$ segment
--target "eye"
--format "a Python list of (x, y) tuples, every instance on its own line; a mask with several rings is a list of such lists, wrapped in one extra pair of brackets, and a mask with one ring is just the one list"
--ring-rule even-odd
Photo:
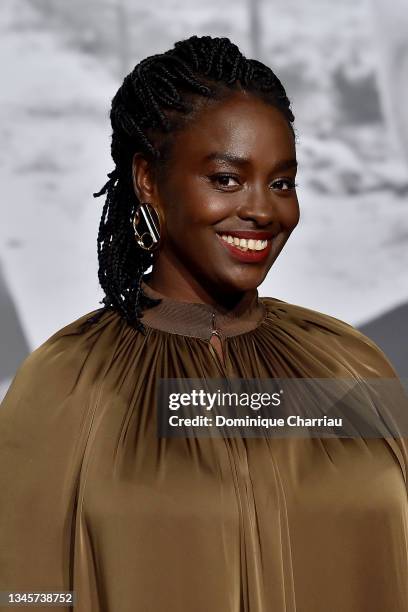
[(279, 178), (281, 179), (276, 179), (273, 183), (274, 188), (276, 188), (280, 191), (286, 191), (295, 189), (298, 185), (293, 179), (285, 178)]
[(233, 185), (232, 184), (228, 184), (230, 180), (233, 180), (238, 181), (237, 177), (233, 175), (227, 174), (221, 174), (220, 173), (212, 175), (209, 177), (211, 181), (212, 182), (222, 187), (233, 187)]

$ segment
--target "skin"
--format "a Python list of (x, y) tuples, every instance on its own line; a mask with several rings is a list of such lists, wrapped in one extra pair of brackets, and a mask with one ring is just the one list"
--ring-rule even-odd
[[(229, 309), (247, 292), (255, 289), (261, 284), (299, 221), (300, 215), (296, 190), (293, 185), (296, 174), (296, 153), (294, 137), (284, 116), (278, 109), (245, 92), (235, 92), (225, 100), (204, 104), (191, 123), (176, 134), (166, 175), (158, 180), (143, 155), (135, 154), (133, 161), (133, 179), (135, 191), (140, 200), (161, 208), (165, 219), (165, 240), (148, 280), (150, 286), (168, 297), (182, 301), (206, 303)], [(267, 258), (260, 262), (244, 263), (234, 259), (215, 234), (229, 230), (262, 230), (273, 231), (272, 248)], [(246, 159), (245, 163), (214, 160), (206, 161), (205, 157), (213, 152), (230, 154)], [(278, 168), (285, 160), (295, 160), (286, 169)], [(231, 174), (230, 178), (216, 175)]]

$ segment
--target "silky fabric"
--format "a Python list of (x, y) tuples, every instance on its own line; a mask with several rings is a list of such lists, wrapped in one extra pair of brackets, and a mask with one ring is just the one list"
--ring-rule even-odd
[[(169, 299), (151, 288), (150, 297), (163, 297), (160, 305), (144, 310), (145, 335), (131, 327), (114, 311), (106, 311), (98, 322), (85, 330), (82, 326), (93, 310), (55, 333), (22, 363), (0, 407), (0, 591), (75, 591), (75, 612), (408, 612), (408, 551), (407, 454), (405, 440), (328, 438), (159, 438), (156, 431), (156, 383), (159, 378), (260, 378), (289, 377), (334, 378), (340, 377), (397, 378), (385, 355), (371, 340), (346, 323), (316, 311), (251, 292), (230, 315), (219, 308)], [(214, 327), (220, 331), (223, 360), (210, 342)], [(36, 609), (55, 610), (73, 609), (68, 606), (43, 606)]]

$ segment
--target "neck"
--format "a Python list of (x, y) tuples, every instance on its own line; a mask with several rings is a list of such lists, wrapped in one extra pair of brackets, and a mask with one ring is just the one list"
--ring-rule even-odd
[(200, 281), (198, 277), (193, 278), (187, 275), (182, 274), (177, 269), (173, 269), (165, 274), (161, 274), (160, 270), (153, 269), (151, 273), (143, 277), (143, 281), (155, 291), (168, 298), (179, 301), (192, 303), (205, 304), (215, 307), (217, 310), (226, 312), (234, 309), (247, 295), (252, 297), (257, 293), (257, 289), (226, 291), (210, 285), (209, 281)]
[(144, 310), (141, 319), (143, 324), (158, 329), (179, 334), (209, 339), (215, 329), (224, 336), (232, 336), (249, 331), (257, 327), (266, 315), (266, 308), (259, 298), (257, 289), (250, 290), (240, 294), (241, 298), (234, 301), (233, 307), (227, 307), (218, 303), (210, 303), (193, 299), (187, 299), (187, 294), (182, 295), (175, 292), (172, 285), (171, 297), (168, 293), (164, 293), (165, 289), (159, 291), (150, 284), (150, 274), (142, 278), (141, 287), (144, 294), (153, 299), (161, 299), (160, 303)]

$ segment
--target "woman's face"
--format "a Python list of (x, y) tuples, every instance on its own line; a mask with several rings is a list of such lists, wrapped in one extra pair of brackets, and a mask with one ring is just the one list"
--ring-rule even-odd
[[(179, 286), (181, 278), (192, 287), (198, 285), (220, 293), (230, 294), (250, 290), (260, 285), (299, 221), (299, 205), (294, 185), (296, 173), (296, 154), (294, 138), (286, 120), (280, 111), (249, 94), (238, 92), (225, 100), (207, 103), (188, 126), (176, 134), (166, 175), (155, 187), (154, 198), (146, 199), (162, 207), (165, 216), (166, 240), (153, 269), (153, 275), (162, 278), (177, 275)], [(243, 243), (244, 250), (239, 249), (233, 242), (244, 237), (254, 241)]]

